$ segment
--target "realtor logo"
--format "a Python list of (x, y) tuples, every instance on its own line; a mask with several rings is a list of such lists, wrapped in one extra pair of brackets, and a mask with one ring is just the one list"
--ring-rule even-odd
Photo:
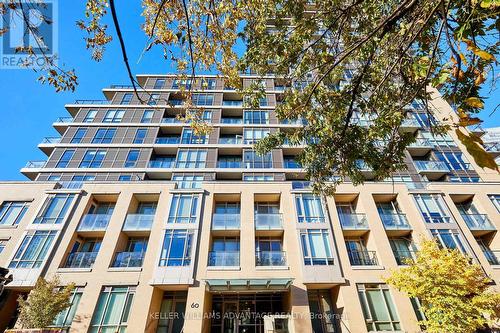
[(35, 69), (44, 68), (57, 64), (56, 52), (57, 50), (57, 3), (52, 0), (0, 0), (0, 12), (3, 24), (1, 30), (0, 68), (5, 69), (16, 69), (31, 68)]

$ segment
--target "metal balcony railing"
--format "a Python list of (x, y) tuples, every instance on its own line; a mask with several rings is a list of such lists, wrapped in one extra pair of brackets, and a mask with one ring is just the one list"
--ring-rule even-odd
[(155, 141), (156, 144), (179, 144), (180, 142), (180, 137), (157, 137)]
[(284, 162), (284, 166), (285, 168), (298, 169), (302, 168), (300, 164), (297, 161), (293, 160), (285, 160)]
[(286, 253), (283, 251), (256, 251), (256, 266), (286, 266), (287, 262), (286, 261)]
[(214, 215), (213, 213), (212, 224), (212, 230), (238, 230), (240, 227), (240, 214), (233, 214), (215, 213)]
[(60, 137), (45, 137), (44, 139), (43, 137), (41, 144), (53, 144), (58, 143), (62, 140), (61, 139)]
[(85, 214), (82, 219), (78, 227), (77, 231), (105, 231), (108, 225), (111, 218), (111, 214)]
[(339, 216), (342, 228), (342, 229), (347, 230), (365, 230), (369, 229), (367, 221), (366, 214), (362, 213), (342, 214), (342, 212)]
[(280, 213), (276, 213), (266, 214), (256, 213), (255, 216), (255, 229), (258, 230), (279, 230), (283, 229), (282, 222), (282, 214)]
[(168, 104), (172, 106), (176, 106), (181, 105), (184, 103), (184, 100), (180, 99), (171, 99), (173, 100), (168, 100)]
[(239, 266), (240, 264), (240, 252), (238, 251), (211, 251), (210, 253), (209, 251), (208, 262), (208, 266)]
[(144, 257), (144, 252), (117, 252), (114, 260), (112, 264), (112, 267), (120, 267), (124, 268), (133, 267), (142, 267), (142, 265)]
[(154, 218), (155, 214), (127, 214), (123, 227), (123, 231), (138, 231), (151, 230), (151, 227), (153, 223)]
[(484, 147), (487, 152), (495, 153), (500, 152), (500, 143), (484, 143)]
[(400, 265), (405, 265), (409, 263), (409, 261), (414, 261), (416, 252), (412, 250), (395, 250), (393, 251), (397, 264)]
[(375, 251), (361, 251), (349, 250), (348, 253), (351, 265), (356, 266), (374, 266), (378, 265), (378, 262)]
[(71, 117), (61, 117), (57, 118), (55, 122), (58, 123), (70, 123), (74, 122), (74, 119)]
[(93, 265), (97, 256), (98, 252), (73, 252), (69, 254), (64, 267), (67, 268), (91, 268)]
[(173, 168), (174, 166), (174, 161), (172, 160), (150, 160), (148, 166), (150, 168)]
[(28, 161), (26, 165), (25, 164), (25, 168), (41, 168), (45, 167), (46, 163), (46, 161)]
[(384, 213), (379, 215), (382, 221), (385, 228), (385, 229), (390, 230), (411, 229), (411, 226), (409, 225), (405, 214), (401, 213)]
[(110, 84), (110, 89), (133, 89), (133, 86), (131, 85), (116, 84), (112, 84), (111, 86)]
[(243, 105), (243, 101), (237, 100), (223, 100), (222, 103), (223, 106), (237, 106), (239, 107)]
[(476, 231), (485, 230), (495, 230), (495, 228), (491, 222), (486, 214), (471, 214), (461, 213), (462, 218), (463, 218), (470, 230)]
[(448, 172), (450, 171), (446, 163), (439, 161), (414, 161), (415, 166), (418, 172), (427, 171)]

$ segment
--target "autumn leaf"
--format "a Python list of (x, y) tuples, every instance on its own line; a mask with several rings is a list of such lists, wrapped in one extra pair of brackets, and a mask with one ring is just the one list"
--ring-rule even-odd
[(466, 99), (465, 98), (465, 103), (470, 106), (476, 108), (482, 108), (484, 105), (482, 101), (479, 98), (475, 97), (470, 97)]
[(466, 134), (457, 128), (455, 132), (461, 142), (466, 148), (468, 153), (473, 157), (476, 164), (482, 168), (487, 168), (498, 171), (500, 172), (499, 168), (495, 160), (492, 155), (485, 151), (482, 145), (482, 140), (474, 134), (470, 133)]

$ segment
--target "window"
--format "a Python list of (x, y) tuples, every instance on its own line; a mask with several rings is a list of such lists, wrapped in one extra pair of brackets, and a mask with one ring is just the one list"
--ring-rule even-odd
[(160, 259), (159, 266), (189, 266), (191, 263), (191, 254), (193, 238), (193, 232), (187, 230), (178, 229), (174, 230), (166, 230)]
[(118, 180), (121, 181), (131, 181), (132, 177), (131, 175), (120, 175)]
[(133, 143), (136, 144), (143, 144), (145, 140), (147, 133), (147, 129), (137, 129), (135, 136), (133, 140)]
[(96, 110), (89, 110), (85, 116), (83, 120), (84, 123), (89, 123), (94, 121), (95, 117), (96, 116), (98, 111)]
[(272, 153), (271, 152), (264, 155), (259, 155), (254, 151), (249, 150), (245, 150), (244, 153), (244, 167), (247, 168), (272, 168), (273, 166), (272, 157)]
[(480, 182), (480, 178), (478, 177), (465, 176), (461, 176), (449, 175), (448, 178), (450, 182), (456, 182), (471, 183), (475, 183)]
[(456, 147), (456, 144), (449, 134), (445, 133), (446, 134), (440, 135), (436, 134), (434, 135), (428, 132), (422, 132), (422, 136), (430, 141), (433, 146), (447, 147), (451, 148), (452, 147)]
[(161, 304), (160, 311), (163, 315), (159, 318), (156, 332), (169, 332), (170, 327), (172, 333), (179, 333), (183, 331), (184, 320), (185, 316), (185, 311), (187, 299), (187, 292), (178, 291), (176, 292), (164, 292), (163, 299)]
[(75, 150), (65, 150), (56, 165), (56, 168), (65, 168), (67, 167), (75, 152)]
[(295, 198), (296, 202), (296, 206), (298, 218), (298, 222), (301, 223), (305, 222), (310, 223), (321, 223), (325, 222), (325, 219), (322, 205), (320, 197), (315, 195), (309, 194), (297, 194)]
[(176, 79), (173, 81), (172, 88), (173, 89), (187, 89), (187, 90), (191, 89), (192, 84), (192, 80), (190, 79)]
[(199, 198), (197, 194), (174, 194), (171, 204), (168, 219), (168, 223), (195, 223), (197, 218), (197, 214), (198, 200)]
[(496, 194), (492, 195), (489, 195), (489, 197), (494, 206), (497, 208), (498, 212), (500, 212), (500, 195)]
[(162, 89), (164, 87), (166, 80), (164, 79), (156, 79), (153, 89)]
[(148, 101), (148, 105), (157, 105), (159, 100), (160, 100), (160, 94), (154, 93), (152, 94), (151, 94)]
[(104, 123), (117, 123), (122, 121), (125, 111), (121, 110), (109, 110), (106, 114), (103, 120)]
[(114, 136), (116, 132), (116, 128), (100, 128), (102, 129), (98, 129), (92, 141), (93, 144), (104, 144), (111, 143), (113, 140)]
[(348, 253), (349, 258), (351, 266), (374, 266), (378, 265), (378, 262), (375, 251), (368, 251), (366, 247), (366, 240), (362, 238), (350, 238), (345, 240), (345, 242)]
[(145, 110), (141, 119), (141, 123), (151, 123), (154, 115), (154, 110)]
[(72, 138), (70, 142), (70, 143), (74, 144), (79, 143), (81, 143), (82, 139), (83, 139), (87, 132), (87, 128), (79, 128), (75, 133)]
[(99, 297), (91, 322), (89, 333), (114, 332), (125, 332), (126, 330), (130, 309), (135, 295), (135, 287), (119, 286), (121, 287), (104, 287)]
[(204, 177), (201, 175), (175, 175), (172, 177), (172, 181), (176, 182), (177, 186), (177, 188), (182, 189), (197, 189), (201, 188), (202, 182)]
[(124, 163), (124, 167), (127, 168), (131, 168), (136, 167), (137, 161), (139, 157), (140, 151), (138, 150), (130, 150)]
[(8, 241), (7, 239), (0, 239), (0, 254), (2, 253), (6, 246)]
[(214, 95), (213, 94), (209, 94), (199, 93), (197, 94), (193, 94), (192, 99), (192, 101), (193, 105), (202, 106), (208, 106), (213, 105), (214, 97)]
[(194, 130), (190, 128), (184, 128), (182, 133), (181, 142), (183, 144), (203, 144), (208, 143), (207, 135), (198, 136), (194, 134)]
[(203, 168), (206, 166), (207, 150), (179, 150), (176, 162), (176, 168)]
[(133, 95), (132, 93), (125, 93), (123, 96), (121, 101), (120, 104), (125, 105), (129, 105), (131, 102)]
[(58, 224), (62, 223), (71, 204), (75, 195), (73, 194), (53, 194), (48, 197), (44, 203), (40, 211), (35, 219), (33, 223), (36, 224)]
[(202, 81), (202, 87), (203, 89), (212, 90), (216, 89), (216, 79), (214, 78), (203, 78)]
[(20, 201), (4, 201), (0, 207), (0, 226), (11, 226), (18, 225), (29, 207), (29, 203)]
[(83, 287), (77, 287), (72, 292), (69, 300), (70, 302), (70, 306), (58, 314), (54, 321), (53, 327), (60, 327), (69, 328), (71, 325), (73, 320), (81, 298), (83, 293)]
[(304, 230), (300, 231), (300, 237), (304, 260), (304, 265), (333, 265), (333, 261), (334, 261), (331, 249), (331, 245), (329, 239), (329, 234), (328, 230), (324, 229), (311, 229), (309, 230)]
[(220, 168), (241, 168), (242, 157), (239, 155), (222, 155), (224, 156), (219, 156), (218, 161), (217, 167)]
[(443, 229), (432, 229), (431, 232), (433, 236), (439, 243), (442, 246), (449, 249), (458, 249), (461, 253), (466, 253), (466, 251), (462, 241), (462, 237), (457, 230)]
[(416, 112), (418, 113), (414, 113), (415, 118), (421, 127), (428, 128), (428, 127), (437, 125), (437, 123), (434, 117), (431, 115), (427, 113), (426, 113)]
[(395, 306), (392, 300), (388, 286), (384, 284), (358, 284), (357, 288), (365, 319), (367, 328), (369, 332), (390, 331), (400, 331), (401, 327)]
[(244, 123), (247, 124), (268, 124), (269, 122), (269, 113), (268, 111), (258, 110), (248, 110), (244, 112)]
[(445, 206), (445, 204), (441, 195), (433, 194), (415, 194), (414, 196), (418, 207), (426, 223), (450, 223), (450, 217)]
[(408, 260), (413, 260), (415, 256), (415, 249), (413, 244), (410, 239), (404, 238), (389, 238), (390, 245), (398, 265), (403, 265), (407, 264)]
[(240, 242), (239, 238), (235, 237), (218, 237), (213, 239), (211, 251), (209, 253), (208, 266), (239, 266), (240, 262)]
[(450, 170), (470, 170), (470, 164), (464, 160), (463, 156), (462, 158), (462, 153), (450, 152), (435, 152), (436, 155), (438, 160), (443, 162), (447, 165)]
[(269, 135), (269, 129), (261, 128), (247, 128), (249, 129), (244, 129), (244, 144), (254, 144), (261, 139), (268, 135)]
[(103, 161), (106, 155), (106, 151), (100, 150), (87, 150), (79, 166), (79, 168), (100, 168)]
[(58, 231), (39, 230), (37, 231), (31, 231), (27, 233), (9, 265), (9, 268), (39, 268), (44, 260)]
[(274, 181), (274, 175), (270, 174), (245, 174), (243, 177), (243, 181), (259, 182), (262, 181)]

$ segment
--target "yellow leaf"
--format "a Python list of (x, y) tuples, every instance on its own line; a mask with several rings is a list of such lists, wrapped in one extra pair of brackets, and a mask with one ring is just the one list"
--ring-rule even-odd
[(465, 100), (465, 102), (466, 104), (472, 107), (477, 108), (482, 108), (484, 105), (479, 98), (475, 97), (470, 97)]
[(494, 170), (499, 171), (498, 165), (497, 165), (495, 160), (492, 155), (485, 151), (481, 144), (482, 140), (474, 134), (470, 133), (466, 134), (457, 128), (455, 132), (461, 142), (466, 148), (469, 154), (473, 157), (476, 164), (482, 168), (488, 168)]
[(490, 61), (495, 60), (495, 57), (491, 54), (485, 51), (478, 49), (476, 49), (472, 51), (481, 58), (485, 60)]

